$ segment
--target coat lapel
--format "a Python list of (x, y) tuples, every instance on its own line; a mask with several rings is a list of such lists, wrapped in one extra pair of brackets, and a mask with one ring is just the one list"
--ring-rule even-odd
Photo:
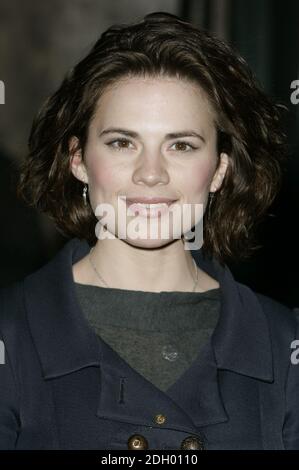
[(72, 265), (87, 254), (90, 248), (87, 242), (81, 242), (77, 239), (71, 239), (56, 255), (50, 262), (24, 279), (24, 300), (29, 324), (32, 335), (41, 364), (43, 376), (46, 379), (60, 376), (91, 365), (100, 365), (97, 339), (93, 331), (89, 326), (84, 316), (77, 301), (72, 271)]
[(167, 394), (186, 411), (196, 426), (199, 427), (226, 422), (228, 418), (220, 393), (218, 377), (218, 373), (212, 348), (210, 342), (201, 349), (197, 358), (182, 376), (167, 390)]

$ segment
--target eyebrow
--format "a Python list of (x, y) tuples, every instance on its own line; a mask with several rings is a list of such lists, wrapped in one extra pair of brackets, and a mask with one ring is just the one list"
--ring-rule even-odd
[[(205, 143), (206, 143), (206, 141), (204, 137), (198, 133), (192, 130), (186, 130), (179, 132), (169, 133), (165, 135), (165, 140), (178, 138), (187, 137), (196, 137), (200, 139)], [(99, 137), (111, 133), (118, 133), (138, 139), (141, 136), (136, 132), (131, 130), (119, 128), (111, 127), (108, 128), (99, 133)]]

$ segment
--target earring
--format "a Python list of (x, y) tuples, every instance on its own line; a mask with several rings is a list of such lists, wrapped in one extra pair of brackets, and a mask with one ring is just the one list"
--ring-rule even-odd
[(85, 183), (83, 190), (83, 193), (82, 194), (84, 202), (84, 206), (87, 206), (87, 195), (88, 187)]
[(214, 198), (215, 194), (215, 192), (209, 192), (208, 210), (208, 217), (206, 218), (210, 219), (211, 215), (211, 208), (212, 202)]

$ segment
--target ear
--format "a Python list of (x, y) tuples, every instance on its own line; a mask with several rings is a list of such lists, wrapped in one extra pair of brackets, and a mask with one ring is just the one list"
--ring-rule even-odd
[(72, 136), (69, 142), (70, 163), (70, 167), (71, 171), (76, 178), (81, 181), (88, 184), (88, 177), (86, 167), (84, 161), (83, 163), (82, 155), (82, 151), (80, 147), (79, 146), (79, 140), (76, 136)]
[(210, 187), (210, 192), (215, 192), (219, 190), (221, 186), (227, 170), (228, 169), (229, 161), (229, 156), (225, 153), (221, 153), (220, 156), (220, 160), (216, 170), (212, 181)]

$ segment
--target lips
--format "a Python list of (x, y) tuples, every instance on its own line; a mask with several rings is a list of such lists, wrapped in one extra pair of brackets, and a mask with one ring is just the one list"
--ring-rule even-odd
[(131, 215), (135, 215), (137, 214), (142, 217), (157, 217), (161, 216), (169, 211), (169, 206), (170, 206), (177, 201), (169, 198), (154, 198), (126, 198), (126, 205), (128, 209), (128, 213)]
[(170, 205), (171, 203), (175, 202), (175, 199), (166, 198), (154, 197), (140, 197), (138, 198), (126, 198), (127, 205), (128, 204), (139, 204), (137, 203), (144, 204), (161, 204), (165, 203)]

